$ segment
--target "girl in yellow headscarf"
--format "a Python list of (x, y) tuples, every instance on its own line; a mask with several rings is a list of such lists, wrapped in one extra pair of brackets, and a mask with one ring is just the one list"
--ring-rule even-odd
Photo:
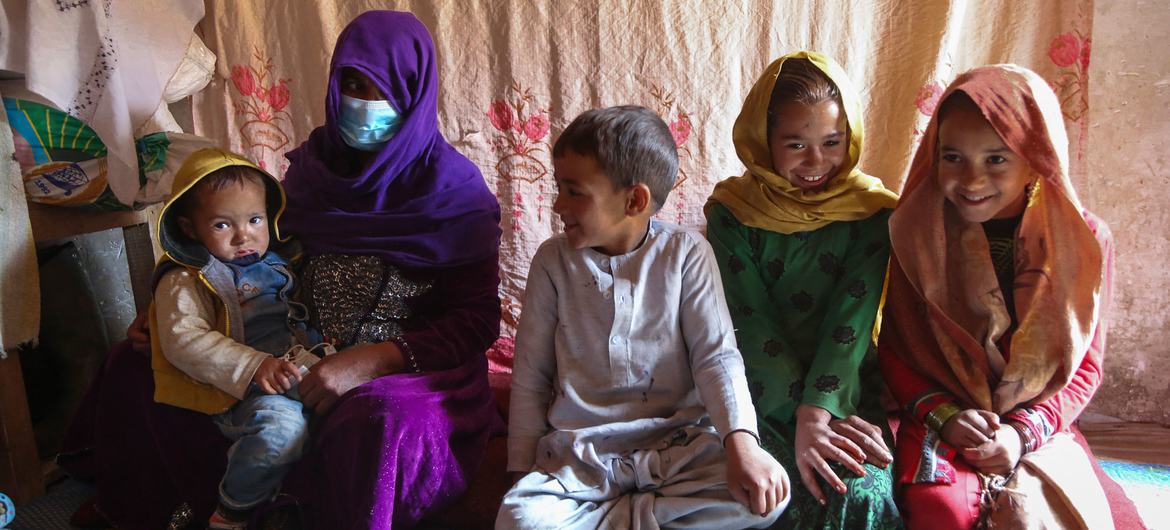
[(792, 501), (779, 523), (783, 527), (816, 528), (896, 528), (902, 526), (892, 492), (890, 439), (879, 400), (881, 385), (871, 344), (889, 252), (887, 218), (898, 197), (878, 180), (857, 170), (863, 135), (859, 99), (841, 66), (820, 53), (801, 51), (781, 57), (768, 66), (747, 97), (734, 128), (734, 144), (747, 172), (719, 183), (706, 206), (709, 239), (715, 251), (757, 409), (762, 445), (790, 470), (797, 469), (804, 487), (794, 487)]

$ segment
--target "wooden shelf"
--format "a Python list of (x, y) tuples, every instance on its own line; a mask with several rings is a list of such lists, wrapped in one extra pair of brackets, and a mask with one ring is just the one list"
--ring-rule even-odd
[(139, 211), (107, 212), (29, 203), (29, 214), (35, 241), (45, 241), (70, 237), (76, 235), (141, 224), (153, 225), (162, 205), (155, 205)]

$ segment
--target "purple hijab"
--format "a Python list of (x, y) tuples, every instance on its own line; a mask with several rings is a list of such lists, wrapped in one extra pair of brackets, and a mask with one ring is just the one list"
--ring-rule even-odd
[[(446, 267), (472, 263), (498, 253), (500, 208), (477, 167), (448, 143), (438, 129), (437, 112), (438, 81), (433, 40), (424, 25), (411, 14), (391, 11), (369, 11), (355, 18), (338, 37), (331, 62), (326, 101), (326, 124), (314, 130), (307, 141), (287, 155), (291, 163), (284, 182), (288, 202), (282, 225), (299, 239), (309, 255), (328, 253), (381, 256), (394, 265), (406, 267)], [(369, 78), (405, 118), (399, 133), (363, 164), (360, 152), (344, 144), (338, 129), (342, 68), (353, 67)]]

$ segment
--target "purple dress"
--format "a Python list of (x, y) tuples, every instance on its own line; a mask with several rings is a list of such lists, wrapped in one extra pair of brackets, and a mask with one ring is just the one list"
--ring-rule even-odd
[[(499, 333), (498, 267), (499, 207), (476, 167), (447, 143), (437, 129), (435, 50), (425, 27), (410, 14), (371, 10), (355, 19), (338, 38), (330, 71), (325, 124), (289, 156), (291, 167), (284, 183), (289, 201), (280, 225), (303, 243), (306, 252), (302, 296), (312, 309), (312, 323), (346, 344), (391, 340), (407, 343), (418, 371), (381, 377), (345, 393), (327, 416), (314, 418), (309, 450), (287, 478), (274, 505), (293, 505), (311, 529), (407, 528), (451, 503), (461, 494), (482, 459), (488, 438), (504, 429), (487, 382), (485, 352)], [(95, 480), (99, 509), (121, 529), (158, 529), (187, 519), (201, 525), (214, 509), (229, 444), (205, 415), (152, 402), (153, 380), (148, 357), (134, 352), (124, 343), (113, 349), (77, 415), (59, 461), (73, 475)], [(341, 68), (356, 68), (370, 78), (406, 118), (402, 127), (381, 151), (364, 160), (342, 142), (337, 129)]]

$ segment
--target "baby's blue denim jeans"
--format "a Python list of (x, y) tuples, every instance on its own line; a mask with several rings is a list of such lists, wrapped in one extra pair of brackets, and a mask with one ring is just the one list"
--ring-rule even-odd
[(234, 442), (229, 450), (227, 468), (219, 488), (219, 500), (227, 509), (246, 511), (274, 497), (287, 473), (301, 456), (308, 438), (309, 411), (305, 410), (294, 388), (288, 395), (269, 395), (255, 389), (243, 400), (227, 411), (212, 416), (222, 433)]

